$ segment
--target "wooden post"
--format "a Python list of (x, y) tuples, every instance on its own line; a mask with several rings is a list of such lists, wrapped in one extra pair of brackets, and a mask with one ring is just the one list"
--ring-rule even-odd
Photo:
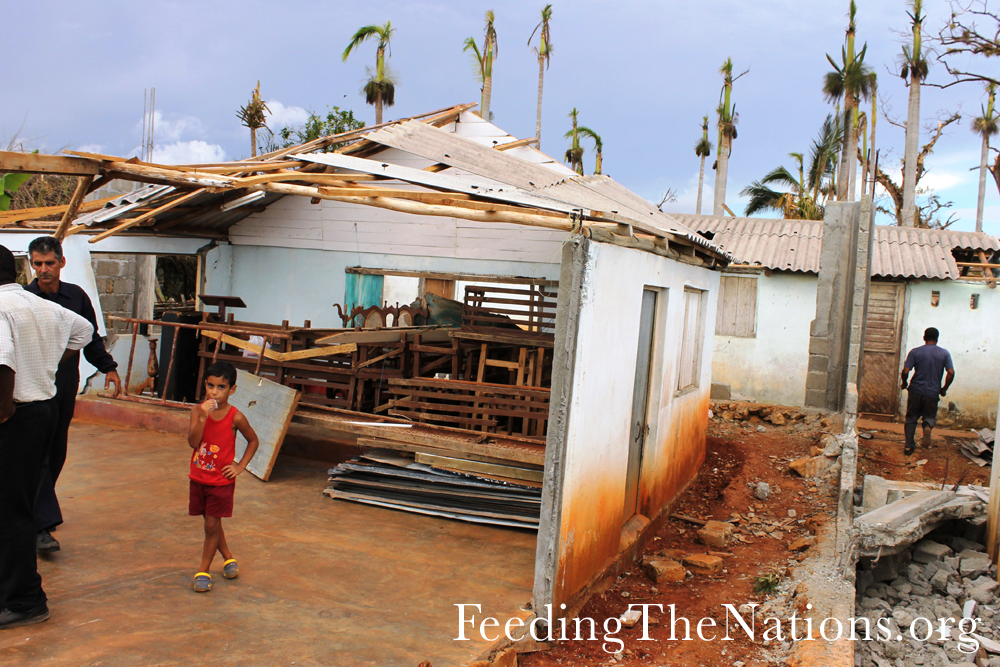
[(134, 352), (136, 347), (137, 331), (138, 324), (133, 322), (132, 329), (132, 336), (131, 347), (126, 375), (126, 377), (123, 382), (122, 392), (126, 397), (128, 394), (128, 385), (130, 378), (133, 365)]
[[(998, 456), (998, 446), (994, 441), (992, 465), (991, 469), (986, 542), (989, 555), (994, 563), (998, 563), (998, 514), (1000, 510), (1000, 456)], [(996, 427), (1000, 432), (1000, 404), (998, 404), (998, 417)], [(997, 578), (1000, 580), (1000, 573)]]

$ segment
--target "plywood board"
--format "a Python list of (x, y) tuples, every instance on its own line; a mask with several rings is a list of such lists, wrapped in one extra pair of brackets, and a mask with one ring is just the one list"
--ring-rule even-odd
[[(257, 452), (246, 469), (264, 482), (268, 480), (294, 412), (298, 404), (301, 393), (285, 386), (240, 370), (237, 379), (237, 389), (228, 402), (243, 413), (256, 433), (260, 443)], [(239, 461), (242, 457), (248, 444), (242, 434), (237, 434), (236, 455)]]

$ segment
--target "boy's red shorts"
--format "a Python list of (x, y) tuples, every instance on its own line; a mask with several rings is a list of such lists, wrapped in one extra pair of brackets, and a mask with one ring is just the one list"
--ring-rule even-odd
[(194, 516), (231, 517), (233, 512), (235, 483), (218, 486), (203, 484), (194, 480), (190, 480), (189, 505), (189, 515)]

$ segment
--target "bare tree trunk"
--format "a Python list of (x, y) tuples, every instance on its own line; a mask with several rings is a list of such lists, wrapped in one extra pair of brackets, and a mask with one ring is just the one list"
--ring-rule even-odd
[(696, 213), (700, 215), (702, 208), (702, 199), (704, 175), (705, 155), (701, 155), (700, 168), (697, 196)]
[(603, 161), (602, 150), (598, 150), (596, 153), (596, 157), (595, 174), (600, 176), (602, 173), (602, 163)]
[(725, 215), (723, 205), (725, 204), (726, 190), (726, 183), (731, 140), (724, 131), (722, 134), (721, 147), (719, 152), (714, 191), (713, 215), (721, 217)]
[(838, 169), (837, 180), (837, 201), (847, 201), (849, 190), (849, 180), (851, 172), (850, 166), (856, 151), (856, 142), (853, 130), (853, 110), (856, 104), (853, 94), (849, 92), (845, 95), (845, 105), (843, 127), (844, 144)]
[(865, 155), (864, 160), (862, 167), (862, 181), (861, 196), (863, 197), (868, 194), (867, 189), (867, 184), (869, 169), (869, 161)]
[(535, 137), (537, 142), (536, 146), (540, 152), (541, 146), (540, 142), (541, 136), (542, 110), (543, 93), (544, 71), (544, 58), (539, 54), (539, 76), (537, 98), (536, 128)]
[(492, 76), (484, 77), (482, 93), (481, 116), (484, 120), (489, 121), (490, 119), (490, 106), (492, 86)]
[(980, 168), (978, 198), (977, 205), (976, 232), (982, 232), (982, 228), (984, 209), (986, 182), (987, 166), (989, 146), (988, 136), (984, 134), (983, 138), (982, 147)]
[(251, 157), (256, 157), (257, 154), (256, 149), (256, 132), (255, 128), (251, 127), (250, 126), (251, 144)]
[(383, 120), (383, 116), (382, 93), (380, 88), (376, 94), (375, 115), (376, 113), (375, 124), (378, 125), (382, 124)]
[(920, 87), (921, 83), (919, 77), (911, 75), (906, 131), (902, 187), (903, 195), (903, 206), (902, 225), (910, 227), (916, 226), (916, 212), (915, 199), (916, 177), (920, 124)]
[[(859, 161), (855, 159), (850, 159), (850, 168), (848, 192), (848, 201), (855, 201), (855, 195), (857, 171), (857, 166)], [(858, 134), (852, 126), (851, 133), (852, 134), (855, 147), (857, 146), (858, 140)], [(851, 154), (853, 158), (856, 153), (856, 149), (855, 152)]]

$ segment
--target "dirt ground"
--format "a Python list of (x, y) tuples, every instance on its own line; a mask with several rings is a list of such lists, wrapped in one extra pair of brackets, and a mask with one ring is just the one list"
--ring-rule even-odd
[(954, 484), (962, 477), (962, 483), (989, 487), (990, 467), (979, 467), (960, 453), (959, 442), (963, 439), (971, 439), (972, 432), (935, 429), (930, 446), (925, 448), (920, 442), (921, 430), (917, 430), (917, 449), (914, 455), (908, 457), (903, 454), (904, 438), (900, 424), (887, 424), (865, 420), (858, 424), (859, 435), (858, 484), (866, 474), (877, 475), (887, 479)]
[[(724, 554), (724, 572), (718, 576), (695, 575), (680, 583), (654, 584), (637, 564), (607, 591), (590, 599), (580, 615), (596, 619), (600, 639), (605, 619), (623, 614), (631, 603), (664, 605), (665, 613), (653, 610), (649, 634), (653, 641), (642, 641), (642, 622), (617, 634), (625, 648), (615, 656), (618, 645), (609, 643), (607, 653), (599, 641), (562, 641), (547, 651), (519, 656), (519, 664), (534, 667), (562, 665), (741, 665), (756, 667), (779, 664), (771, 647), (750, 643), (745, 634), (733, 632), (734, 641), (724, 641), (726, 616), (725, 604), (764, 603), (768, 597), (753, 592), (753, 578), (774, 573), (782, 578), (809, 553), (793, 554), (788, 547), (790, 542), (829, 520), (836, 510), (835, 496), (828, 486), (822, 490), (791, 472), (787, 463), (810, 454), (810, 449), (835, 425), (814, 415), (809, 424), (800, 419), (779, 427), (753, 417), (748, 421), (734, 421), (717, 417), (710, 422), (707, 457), (696, 484), (684, 495), (675, 513), (699, 519), (731, 520), (739, 516), (737, 538), (722, 553), (697, 542), (697, 525), (677, 519), (668, 520), (642, 554), (651, 555), (663, 552), (676, 557), (697, 553)], [(716, 641), (699, 641), (694, 631), (699, 619), (712, 617), (721, 625)], [(672, 641), (670, 605), (676, 605), (676, 616), (692, 620), (692, 641), (682, 641), (683, 623)], [(762, 481), (770, 485), (771, 493), (765, 502), (754, 498), (755, 485)], [(706, 637), (714, 630), (706, 627)]]

